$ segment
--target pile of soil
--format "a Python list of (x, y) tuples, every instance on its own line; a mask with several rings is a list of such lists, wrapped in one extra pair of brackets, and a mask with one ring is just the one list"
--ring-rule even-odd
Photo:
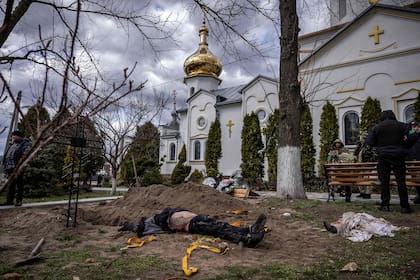
[(121, 224), (125, 221), (136, 222), (141, 217), (148, 217), (158, 213), (168, 207), (180, 207), (199, 214), (206, 215), (216, 218), (220, 218), (226, 215), (229, 211), (238, 209), (247, 210), (251, 204), (247, 201), (238, 199), (220, 192), (210, 187), (192, 183), (186, 183), (177, 187), (170, 187), (162, 185), (155, 185), (144, 188), (132, 188), (125, 194), (123, 198), (104, 204), (87, 208), (83, 208), (81, 214), (83, 220), (96, 224), (111, 225), (115, 226)]
[[(153, 215), (168, 207), (180, 207), (227, 222), (241, 221), (251, 225), (261, 212), (267, 215), (267, 225), (271, 230), (256, 248), (243, 248), (237, 244), (229, 243), (230, 250), (224, 255), (219, 255), (203, 250), (193, 256), (192, 265), (200, 267), (200, 275), (211, 275), (229, 265), (248, 267), (258, 266), (264, 263), (279, 262), (302, 266), (314, 263), (327, 252), (326, 248), (332, 245), (331, 236), (322, 229), (322, 225), (314, 225), (296, 217), (296, 212), (287, 208), (275, 208), (264, 206), (262, 197), (242, 199), (233, 197), (206, 186), (191, 183), (186, 183), (175, 188), (162, 185), (130, 189), (122, 198), (104, 203), (80, 204), (79, 208), (76, 228), (66, 228), (66, 205), (47, 208), (15, 208), (1, 211), (0, 226), (2, 230), (0, 241), (0, 258), (12, 262), (24, 258), (40, 238), (45, 238), (46, 242), (42, 249), (43, 254), (47, 256), (60, 250), (64, 239), (69, 233), (77, 236), (77, 241), (74, 246), (104, 248), (99, 254), (112, 258), (118, 258), (120, 253), (108, 249), (112, 247), (123, 247), (133, 234), (118, 232), (118, 226), (125, 221), (136, 223), (140, 217)], [(201, 236), (185, 233), (175, 234), (160, 234), (157, 240), (140, 249), (129, 250), (128, 254), (150, 255), (157, 256), (179, 264), (190, 244)], [(238, 215), (232, 214), (232, 210), (246, 210), (248, 214)]]

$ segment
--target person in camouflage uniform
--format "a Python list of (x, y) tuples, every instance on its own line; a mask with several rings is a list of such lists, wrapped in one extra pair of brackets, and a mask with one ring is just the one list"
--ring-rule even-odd
[[(329, 163), (335, 163), (352, 162), (354, 161), (354, 157), (344, 145), (342, 141), (340, 139), (336, 139), (333, 143), (332, 148), (328, 154), (327, 161)], [(341, 187), (336, 191), (340, 193), (340, 196), (345, 196), (345, 201), (347, 202), (351, 202), (351, 187), (347, 185), (344, 189), (344, 195)]]

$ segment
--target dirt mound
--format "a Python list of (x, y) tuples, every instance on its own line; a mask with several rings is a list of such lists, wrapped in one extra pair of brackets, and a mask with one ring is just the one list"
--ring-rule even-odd
[(141, 216), (150, 216), (159, 212), (167, 207), (181, 207), (197, 213), (211, 216), (216, 218), (224, 215), (227, 211), (231, 210), (242, 209), (246, 210), (252, 205), (248, 202), (220, 192), (210, 187), (198, 184), (190, 183), (186, 183), (176, 187), (170, 187), (162, 185), (154, 185), (143, 188), (132, 188), (125, 194), (123, 198), (104, 204), (87, 208), (83, 208), (80, 213), (83, 220), (96, 224), (111, 225), (118, 225), (125, 221), (137, 222)]

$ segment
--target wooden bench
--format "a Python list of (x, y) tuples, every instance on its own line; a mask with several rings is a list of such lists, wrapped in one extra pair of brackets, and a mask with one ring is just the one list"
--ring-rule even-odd
[[(376, 186), (380, 186), (380, 182), (378, 178), (377, 167), (377, 162), (369, 162), (365, 163), (328, 163), (324, 165), (325, 174), (328, 184), (328, 202), (332, 196), (334, 201), (334, 187), (341, 186), (347, 187)], [(406, 161), (406, 168), (407, 172), (406, 177), (406, 183), (407, 187), (420, 187), (420, 161)], [(395, 177), (391, 171), (390, 185), (396, 185)]]

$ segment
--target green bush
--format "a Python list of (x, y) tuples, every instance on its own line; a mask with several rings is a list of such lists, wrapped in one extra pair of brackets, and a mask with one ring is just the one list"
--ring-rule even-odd
[(200, 171), (196, 169), (191, 173), (191, 174), (189, 178), (189, 181), (196, 183), (200, 183), (202, 182), (204, 178), (204, 174)]
[(256, 184), (262, 180), (264, 169), (264, 153), (260, 151), (262, 151), (264, 147), (261, 134), (260, 123), (257, 115), (254, 111), (251, 114), (244, 117), (241, 139), (242, 139), (241, 152), (242, 158), (241, 169), (243, 178), (246, 180), (252, 185)]
[(142, 181), (142, 186), (148, 186), (154, 184), (162, 184), (163, 182), (163, 178), (161, 174), (160, 173), (159, 167), (155, 167), (155, 168), (150, 169), (145, 172)]
[(184, 144), (179, 154), (178, 158), (178, 162), (174, 168), (174, 169), (171, 176), (171, 183), (174, 184), (178, 184), (182, 183), (189, 174), (191, 170), (191, 166), (185, 165), (184, 164), (186, 160), (186, 148), (185, 144)]
[(313, 178), (315, 174), (315, 168), (314, 170), (315, 162), (315, 156), (316, 152), (313, 140), (312, 130), (313, 130), (312, 118), (309, 106), (307, 103), (303, 107), (303, 111), (301, 116), (300, 133), (301, 158), (301, 169), (303, 176), (305, 184), (308, 179)]
[(333, 105), (327, 101), (325, 105), (323, 106), (321, 115), (320, 124), (320, 149), (318, 173), (321, 178), (324, 174), (324, 164), (327, 160), (327, 156), (332, 146), (333, 141), (338, 138), (338, 121), (335, 109)]
[(218, 171), (218, 163), (221, 156), (222, 149), (221, 140), (221, 131), (220, 122), (217, 118), (211, 125), (209, 131), (206, 151), (205, 152), (205, 164), (208, 175), (210, 173), (217, 175)]
[(362, 109), (361, 116), (360, 131), (369, 132), (376, 124), (380, 122), (381, 111), (380, 102), (379, 100), (368, 97)]
[(213, 168), (209, 168), (208, 170), (207, 168), (207, 176), (210, 177), (217, 178), (219, 173), (218, 172), (217, 170)]
[(264, 130), (266, 141), (266, 153), (268, 164), (268, 184), (272, 186), (276, 186), (277, 178), (277, 172), (278, 150), (279, 124), (279, 111), (277, 108), (270, 116), (268, 120), (267, 126)]

